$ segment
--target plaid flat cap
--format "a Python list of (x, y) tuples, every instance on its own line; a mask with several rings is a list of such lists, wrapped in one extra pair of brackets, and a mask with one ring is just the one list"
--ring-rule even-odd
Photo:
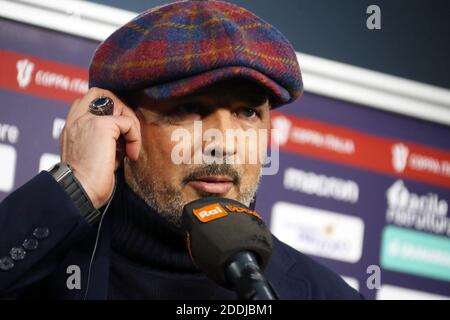
[(182, 96), (222, 80), (233, 78), (244, 78), (254, 81), (266, 89), (275, 107), (292, 102), (302, 94), (303, 86), (300, 69), (293, 47), (281, 32), (246, 9), (221, 1), (190, 1), (176, 2), (147, 10), (116, 31), (98, 46), (89, 69), (89, 85), (106, 89), (119, 93), (145, 89), (146, 94), (154, 99), (163, 99)]

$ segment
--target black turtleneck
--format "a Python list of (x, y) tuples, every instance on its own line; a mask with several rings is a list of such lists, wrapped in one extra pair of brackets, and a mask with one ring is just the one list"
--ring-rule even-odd
[(234, 293), (218, 286), (209, 280), (197, 270), (189, 256), (181, 230), (168, 222), (152, 209), (125, 184), (122, 173), (119, 177), (117, 189), (109, 213), (112, 219), (111, 264), (109, 294), (109, 299), (235, 299)]

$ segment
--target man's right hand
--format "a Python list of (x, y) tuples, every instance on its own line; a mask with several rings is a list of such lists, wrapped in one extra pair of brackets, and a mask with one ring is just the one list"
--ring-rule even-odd
[[(91, 200), (95, 208), (99, 208), (105, 204), (112, 194), (115, 181), (114, 173), (120, 164), (123, 156), (127, 156), (130, 160), (138, 160), (141, 144), (140, 123), (133, 110), (124, 104), (119, 98), (109, 91), (97, 88), (91, 88), (83, 98), (75, 100), (69, 111), (64, 128), (60, 137), (61, 161), (68, 164), (72, 167), (74, 175), (79, 181)], [(105, 95), (114, 101), (114, 111), (112, 116), (97, 116), (90, 113), (88, 107), (91, 101)], [(124, 137), (125, 145), (124, 154), (116, 151), (117, 142), (120, 136)]]

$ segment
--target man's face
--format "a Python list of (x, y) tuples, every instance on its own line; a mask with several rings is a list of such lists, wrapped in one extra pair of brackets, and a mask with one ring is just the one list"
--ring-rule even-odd
[[(184, 205), (201, 197), (210, 196), (219, 196), (233, 199), (249, 205), (255, 195), (261, 174), (261, 163), (263, 159), (258, 156), (256, 161), (254, 155), (265, 153), (269, 129), (269, 102), (263, 90), (252, 82), (243, 80), (229, 80), (205, 88), (190, 95), (163, 101), (152, 100), (142, 93), (133, 94), (130, 104), (134, 107), (140, 122), (142, 137), (142, 147), (138, 161), (125, 160), (125, 176), (128, 186), (150, 206), (174, 224), (179, 225)], [(230, 132), (238, 134), (254, 132), (253, 141), (244, 138), (245, 144), (239, 144), (235, 138), (231, 138)], [(210, 133), (222, 133), (223, 140), (218, 138)], [(181, 152), (183, 161), (179, 162)]]

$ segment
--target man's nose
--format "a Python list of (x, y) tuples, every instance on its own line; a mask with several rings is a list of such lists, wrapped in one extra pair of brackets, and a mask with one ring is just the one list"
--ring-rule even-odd
[[(236, 119), (233, 119), (233, 115), (231, 111), (224, 108), (216, 109), (216, 110), (203, 119), (203, 135), (204, 139), (203, 144), (203, 153), (208, 156), (214, 157), (218, 159), (222, 157), (224, 159), (234, 156), (237, 152), (237, 147), (232, 134), (230, 134), (232, 129), (237, 129)], [(229, 136), (227, 138), (227, 131)]]

